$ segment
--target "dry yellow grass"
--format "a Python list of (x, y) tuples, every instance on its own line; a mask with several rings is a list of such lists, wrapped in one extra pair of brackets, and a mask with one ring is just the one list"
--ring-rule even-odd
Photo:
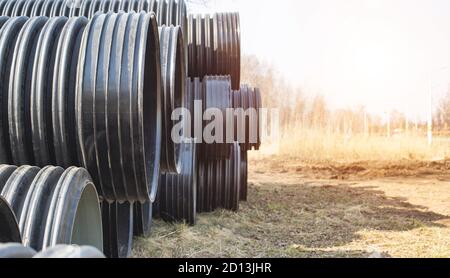
[(407, 135), (397, 135), (389, 138), (381, 135), (375, 135), (371, 136), (359, 135), (348, 136), (341, 134), (333, 133), (329, 133), (325, 131), (309, 129), (295, 129), (282, 136), (279, 146), (279, 155), (283, 157), (292, 158), (302, 158), (303, 160), (314, 161), (352, 162), (361, 160), (366, 161), (395, 161), (407, 159), (410, 160), (442, 160), (446, 158), (450, 158), (450, 138), (436, 138), (430, 147), (425, 136)]

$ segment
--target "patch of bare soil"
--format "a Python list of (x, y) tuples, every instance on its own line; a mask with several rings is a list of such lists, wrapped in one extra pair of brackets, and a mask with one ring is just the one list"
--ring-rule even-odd
[(410, 160), (388, 161), (361, 161), (348, 163), (330, 162), (310, 162), (299, 160), (295, 160), (281, 161), (277, 158), (272, 158), (260, 162), (262, 168), (267, 168), (282, 173), (295, 172), (311, 178), (323, 178), (344, 180), (351, 179), (369, 179), (391, 177), (422, 177), (433, 176), (443, 180), (450, 180), (450, 160), (434, 161), (420, 161)]
[(191, 227), (181, 224), (174, 225), (156, 221), (152, 236), (146, 239), (136, 239), (133, 255), (137, 257), (376, 257), (450, 257), (450, 195), (449, 162), (379, 163), (321, 164), (309, 164), (298, 161), (288, 161), (273, 159), (252, 161), (250, 171), (249, 201), (242, 204), (240, 213), (222, 211), (200, 215), (197, 226)]

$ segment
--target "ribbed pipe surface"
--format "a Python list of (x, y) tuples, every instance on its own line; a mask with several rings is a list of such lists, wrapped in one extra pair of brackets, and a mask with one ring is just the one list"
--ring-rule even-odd
[(117, 202), (110, 203), (102, 202), (103, 232), (104, 242), (103, 251), (108, 258), (125, 258), (130, 257), (133, 239), (133, 205), (127, 202), (120, 204)]
[(199, 15), (189, 14), (187, 21), (187, 38), (189, 62), (188, 67), (188, 76), (192, 78), (197, 77), (202, 79), (208, 75), (231, 75), (232, 88), (237, 91), (240, 87), (241, 56), (240, 35), (240, 21), (238, 13), (216, 13), (212, 15)]
[(239, 90), (232, 92), (233, 104), (233, 109), (238, 110), (243, 109), (239, 114), (235, 114), (234, 121), (235, 132), (234, 137), (236, 141), (240, 143), (241, 147), (241, 150), (249, 151), (253, 150), (259, 150), (261, 143), (262, 122), (261, 117), (262, 99), (260, 90), (257, 88), (253, 88), (243, 84)]
[(22, 237), (23, 244), (37, 250), (41, 250), (59, 244), (70, 244), (91, 245), (101, 250), (103, 246), (102, 227), (98, 195), (90, 176), (85, 169), (74, 167), (64, 170), (60, 167), (48, 166), (41, 169), (33, 166), (22, 166), (18, 167), (1, 165), (0, 170), (1, 181), (0, 186), (1, 194), (11, 207), (17, 218)]
[(218, 160), (200, 160), (197, 172), (197, 212), (210, 212), (220, 208), (235, 211), (239, 211), (239, 202), (241, 198), (242, 191), (241, 187), (246, 177), (242, 163), (243, 162), (239, 143), (236, 142), (232, 144), (231, 158)]
[(186, 82), (184, 44), (181, 28), (172, 26), (163, 26), (159, 28), (160, 53), (161, 57), (161, 70), (163, 105), (162, 112), (163, 116), (162, 123), (163, 127), (162, 132), (161, 161), (161, 171), (168, 173), (180, 173), (180, 146), (172, 141), (171, 134), (176, 122), (171, 119), (172, 113), (175, 109), (181, 108), (185, 106), (185, 86)]
[(19, 228), (16, 217), (14, 213), (6, 200), (0, 195), (0, 243), (8, 243), (12, 242), (21, 243), (22, 241)]
[(161, 139), (161, 96), (159, 43), (156, 19), (152, 13), (133, 13), (98, 14), (89, 22), (83, 34), (77, 72), (76, 101), (75, 111), (79, 154), (83, 166), (88, 169), (101, 190), (103, 198), (108, 201), (131, 202), (138, 201), (143, 202), (155, 199), (158, 181)]
[(195, 225), (196, 220), (197, 176), (196, 145), (192, 140), (186, 139), (186, 141), (181, 144), (181, 152), (182, 166), (180, 174), (162, 174), (160, 178), (159, 190), (157, 200), (154, 205), (155, 215), (156, 215), (167, 221), (184, 221), (191, 225)]

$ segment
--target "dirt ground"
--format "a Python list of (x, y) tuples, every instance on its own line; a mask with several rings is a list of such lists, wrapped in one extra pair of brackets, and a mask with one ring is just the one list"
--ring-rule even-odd
[(317, 164), (271, 157), (251, 160), (249, 183), (249, 201), (241, 205), (241, 210), (237, 213), (222, 211), (199, 215), (197, 226), (191, 227), (181, 224), (167, 224), (156, 220), (151, 238), (135, 240), (133, 256), (138, 257), (375, 257), (450, 257), (450, 161), (428, 162), (401, 161), (397, 162), (362, 162), (342, 164), (321, 163)]

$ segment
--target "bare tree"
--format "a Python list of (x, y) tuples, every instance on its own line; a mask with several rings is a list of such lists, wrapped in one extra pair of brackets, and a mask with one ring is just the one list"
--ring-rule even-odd
[(434, 121), (435, 127), (442, 131), (450, 131), (450, 89), (445, 96), (441, 99), (434, 117)]

